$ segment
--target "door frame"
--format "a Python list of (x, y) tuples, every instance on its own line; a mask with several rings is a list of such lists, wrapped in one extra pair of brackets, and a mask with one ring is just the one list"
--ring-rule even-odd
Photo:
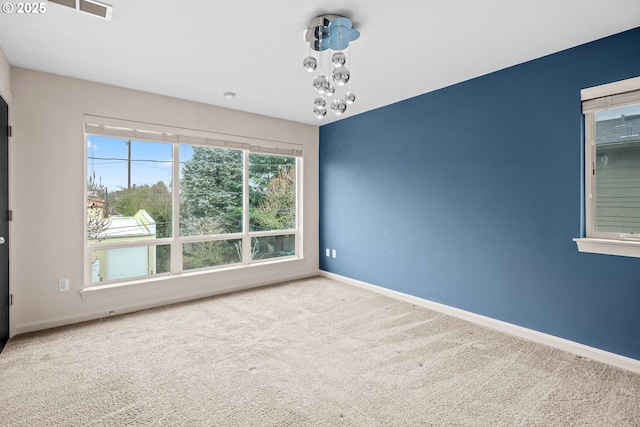
[[(13, 245), (11, 244), (12, 226), (12, 222), (11, 219), (8, 223), (8, 239), (7, 239), (9, 258), (9, 282), (8, 286), (9, 298), (9, 340), (15, 335), (14, 306), (14, 302), (12, 296), (14, 295), (13, 288), (13, 279), (14, 271), (12, 257), (13, 259)], [(11, 159), (12, 155), (11, 143), (12, 137), (8, 135), (7, 142), (7, 180), (7, 209), (11, 210), (12, 202), (11, 203), (12, 196), (11, 173), (12, 163)], [(7, 105), (7, 123), (10, 127), (12, 125), (11, 102), (11, 96), (5, 96), (5, 94), (0, 91), (0, 97)]]

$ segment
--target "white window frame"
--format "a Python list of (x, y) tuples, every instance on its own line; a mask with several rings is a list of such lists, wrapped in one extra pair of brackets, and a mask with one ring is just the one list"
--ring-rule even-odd
[[(162, 143), (172, 144), (173, 161), (172, 172), (172, 204), (173, 208), (172, 229), (173, 236), (168, 238), (137, 240), (126, 242), (105, 242), (91, 243), (87, 241), (85, 228), (84, 247), (85, 251), (84, 274), (84, 289), (94, 289), (106, 286), (138, 284), (172, 276), (186, 275), (232, 268), (241, 268), (251, 265), (273, 263), (304, 259), (302, 229), (303, 168), (304, 158), (302, 145), (285, 142), (260, 139), (145, 123), (89, 115), (85, 115), (85, 136), (84, 153), (85, 181), (87, 176), (87, 159), (88, 153), (86, 141), (88, 135), (100, 135), (108, 137), (125, 138)], [(180, 236), (179, 216), (180, 173), (179, 169), (181, 144), (237, 149), (243, 151), (243, 232), (215, 235)], [(295, 228), (279, 230), (259, 231), (250, 231), (249, 216), (249, 157), (251, 153), (295, 157)], [(101, 282), (92, 284), (91, 262), (93, 250), (112, 249), (145, 246), (150, 245), (170, 245), (170, 272)], [(242, 258), (240, 263), (222, 265), (190, 270), (183, 270), (182, 253), (184, 243), (242, 239)], [(295, 255), (255, 260), (251, 260), (251, 242), (255, 237), (295, 235)], [(84, 187), (84, 200), (88, 199), (86, 181)], [(84, 224), (87, 220), (86, 208), (84, 214)]]
[(640, 103), (640, 77), (620, 81), (581, 90), (582, 109), (584, 116), (584, 161), (585, 159), (584, 170), (585, 230), (587, 234), (583, 237), (574, 239), (580, 252), (635, 257), (640, 257), (640, 235), (625, 233), (611, 233), (597, 232), (595, 225), (595, 186), (596, 180), (594, 172), (595, 168), (595, 114), (599, 111)]

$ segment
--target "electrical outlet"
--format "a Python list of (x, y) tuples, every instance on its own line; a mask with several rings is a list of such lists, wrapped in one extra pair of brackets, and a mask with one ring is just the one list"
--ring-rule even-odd
[(330, 249), (328, 248), (326, 248), (326, 252), (324, 253), (326, 253), (326, 257), (330, 257)]
[(69, 289), (69, 279), (60, 279), (59, 282), (59, 291), (68, 291)]
[(333, 249), (332, 252), (332, 258), (336, 258), (337, 256), (337, 254), (336, 249)]

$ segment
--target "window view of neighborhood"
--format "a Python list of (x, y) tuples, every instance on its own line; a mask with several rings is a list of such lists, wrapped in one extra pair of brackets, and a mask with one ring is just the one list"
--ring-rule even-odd
[[(87, 135), (87, 238), (91, 262), (91, 283), (129, 279), (138, 277), (256, 261), (295, 255), (296, 225), (296, 157), (254, 153), (247, 150), (179, 144), (179, 161), (173, 160), (173, 147), (178, 144), (134, 140), (94, 135)], [(178, 218), (178, 232), (173, 231), (174, 215)], [(180, 182), (174, 187), (172, 180), (176, 171)], [(182, 259), (172, 264), (171, 255)], [(245, 155), (248, 160), (248, 170), (245, 174)], [(172, 250), (172, 245), (180, 245), (179, 250)]]
[(630, 233), (640, 233), (640, 104), (634, 104), (629, 106), (600, 111), (596, 112), (596, 144), (595, 148), (596, 210), (596, 231), (603, 232)]

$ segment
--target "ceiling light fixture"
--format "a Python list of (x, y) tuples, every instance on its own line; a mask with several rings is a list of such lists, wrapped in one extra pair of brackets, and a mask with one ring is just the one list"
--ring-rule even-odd
[[(356, 98), (354, 93), (349, 90), (351, 73), (347, 65), (351, 67), (350, 48), (349, 43), (356, 40), (360, 37), (360, 31), (353, 29), (353, 22), (345, 17), (337, 15), (322, 15), (312, 19), (303, 34), (304, 40), (309, 43), (310, 49), (317, 53), (312, 53), (303, 60), (303, 67), (310, 73), (317, 72), (312, 84), (316, 92), (320, 95), (315, 98), (313, 113), (317, 118), (322, 119), (327, 114), (327, 101), (324, 96), (329, 97), (336, 95), (330, 105), (331, 110), (337, 115), (341, 115), (347, 110), (347, 105), (353, 103)], [(331, 71), (331, 79), (324, 73), (323, 64)], [(340, 89), (345, 88), (345, 93), (341, 95), (336, 94), (336, 89)], [(344, 51), (348, 47), (349, 59)], [(323, 59), (323, 52), (326, 52), (326, 59)]]
[(236, 93), (234, 92), (224, 92), (223, 95), (225, 98), (229, 98), (232, 99), (236, 97)]

